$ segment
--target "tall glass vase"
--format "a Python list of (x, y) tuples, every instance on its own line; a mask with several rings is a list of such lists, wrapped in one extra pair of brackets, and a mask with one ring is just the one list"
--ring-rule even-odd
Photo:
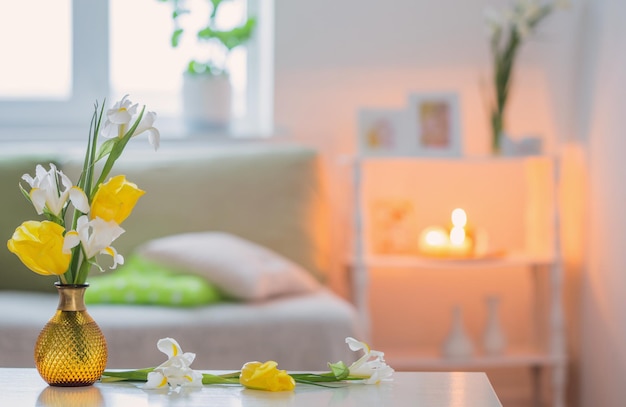
[(88, 313), (84, 301), (84, 294), (89, 284), (75, 285), (65, 285), (56, 283), (59, 295), (59, 303), (56, 312), (43, 328), (36, 342), (34, 353), (36, 367), (40, 375), (51, 386), (88, 386), (96, 382), (101, 376), (106, 366), (108, 353), (105, 337), (96, 323)]

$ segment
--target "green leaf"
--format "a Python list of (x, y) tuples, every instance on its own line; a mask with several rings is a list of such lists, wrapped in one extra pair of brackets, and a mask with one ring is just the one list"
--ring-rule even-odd
[(182, 28), (181, 28), (174, 30), (174, 32), (172, 33), (171, 42), (171, 46), (174, 48), (178, 47), (178, 46), (180, 42), (180, 38), (184, 31)]
[(333, 364), (331, 363), (328, 364), (332, 372), (338, 381), (339, 380), (343, 380), (347, 379), (350, 373), (349, 369), (344, 362), (341, 361)]
[(191, 75), (216, 75), (225, 74), (224, 70), (218, 67), (210, 61), (205, 63), (199, 62), (195, 60), (191, 60), (187, 67), (187, 73)]
[(211, 0), (212, 6), (213, 6), (212, 9), (210, 16), (211, 21), (212, 20), (215, 19), (218, 9), (223, 0)]
[(116, 139), (108, 139), (108, 140), (101, 144), (101, 145), (96, 156), (94, 163), (99, 161), (110, 153), (116, 141)]
[(172, 13), (172, 19), (175, 20), (182, 15), (186, 14), (190, 14), (192, 12), (188, 9), (176, 8)]
[(209, 40), (214, 39), (220, 41), (229, 51), (241, 45), (250, 39), (253, 31), (256, 25), (256, 18), (249, 18), (243, 25), (235, 27), (233, 29), (224, 31), (218, 30), (214, 30), (212, 27), (208, 26), (197, 32), (197, 38), (200, 40)]
[(32, 200), (30, 196), (29, 192), (28, 192), (24, 189), (20, 183), (18, 183), (19, 188), (25, 198), (32, 204)]

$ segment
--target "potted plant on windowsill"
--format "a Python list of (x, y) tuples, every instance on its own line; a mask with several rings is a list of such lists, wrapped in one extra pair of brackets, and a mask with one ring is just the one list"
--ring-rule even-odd
[(189, 34), (194, 34), (196, 40), (202, 49), (198, 58), (193, 58), (188, 62), (183, 75), (182, 99), (183, 117), (187, 125), (193, 129), (228, 129), (231, 119), (231, 103), (233, 91), (228, 68), (229, 56), (234, 49), (245, 44), (252, 37), (256, 24), (256, 18), (247, 16), (241, 24), (225, 29), (221, 28), (218, 23), (218, 17), (223, 5), (230, 0), (206, 0), (209, 10), (208, 18), (206, 24), (194, 29), (183, 28), (184, 19), (192, 13), (186, 0), (157, 0), (164, 3), (171, 3), (173, 9), (172, 16), (174, 27), (171, 38), (171, 44), (172, 48), (178, 48), (181, 43), (181, 39)]

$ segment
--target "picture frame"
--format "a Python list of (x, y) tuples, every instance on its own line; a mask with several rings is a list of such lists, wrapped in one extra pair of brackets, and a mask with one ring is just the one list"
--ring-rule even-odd
[(444, 157), (462, 157), (462, 145), (460, 115), (460, 106), (458, 94), (453, 92), (437, 92), (435, 93), (410, 93), (408, 101), (407, 131), (409, 139), (407, 143), (413, 146), (415, 155), (421, 156)]
[(410, 146), (410, 139), (407, 137), (409, 133), (409, 118), (406, 110), (396, 109), (372, 108), (365, 108), (358, 111), (358, 150), (360, 155), (371, 156), (383, 156), (407, 154), (410, 150), (414, 150), (414, 146)]

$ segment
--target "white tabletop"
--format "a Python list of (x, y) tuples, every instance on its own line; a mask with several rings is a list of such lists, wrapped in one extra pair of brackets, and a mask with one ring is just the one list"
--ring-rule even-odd
[(51, 387), (42, 380), (35, 369), (0, 368), (0, 406), (20, 407), (24, 406), (101, 407), (183, 406), (187, 407), (200, 406), (256, 407), (275, 406), (283, 407), (356, 406), (362, 407), (375, 406), (463, 407), (502, 407), (485, 373), (472, 372), (421, 372), (417, 373), (395, 372), (393, 381), (375, 385), (351, 384), (331, 389), (317, 386), (297, 384), (295, 392), (269, 392), (250, 390), (237, 386), (204, 386), (200, 389), (184, 391), (179, 394), (160, 390), (143, 390), (140, 383), (97, 383), (93, 386), (73, 388)]

